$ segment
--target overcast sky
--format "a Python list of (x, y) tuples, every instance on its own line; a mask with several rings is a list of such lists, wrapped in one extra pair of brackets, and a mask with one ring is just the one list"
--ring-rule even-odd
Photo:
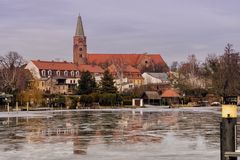
[(75, 32), (76, 23), (78, 14), (82, 16), (85, 33), (87, 37), (88, 52), (93, 53), (160, 53), (169, 65), (173, 61), (180, 61), (185, 60), (187, 55), (192, 54), (196, 54), (198, 58), (203, 60), (208, 54), (214, 53), (219, 54), (223, 53), (224, 46), (229, 42), (233, 44), (236, 50), (240, 50), (240, 0), (0, 0), (0, 55), (4, 55), (9, 51), (17, 51), (26, 59), (35, 59), (50, 60), (58, 58), (64, 60), (72, 60), (72, 38)]

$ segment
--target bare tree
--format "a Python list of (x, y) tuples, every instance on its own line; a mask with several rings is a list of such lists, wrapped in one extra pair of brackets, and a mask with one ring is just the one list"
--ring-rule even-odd
[(120, 81), (120, 92), (122, 92), (122, 87), (124, 75), (124, 71), (126, 70), (127, 64), (125, 64), (123, 59), (121, 58), (112, 58), (111, 63), (115, 66), (116, 70), (116, 75), (117, 77)]
[(171, 66), (170, 69), (172, 72), (176, 72), (178, 67), (178, 62), (177, 61), (173, 61)]
[(23, 57), (16, 52), (10, 51), (12, 52), (10, 52), (4, 56), (0, 56), (0, 91), (10, 93), (15, 92), (13, 91), (17, 90), (17, 85), (20, 77), (25, 75), (23, 75), (21, 74), (24, 69), (23, 66), (25, 63)]

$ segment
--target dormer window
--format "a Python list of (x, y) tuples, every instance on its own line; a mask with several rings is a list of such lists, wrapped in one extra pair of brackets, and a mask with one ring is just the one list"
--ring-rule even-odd
[(48, 76), (51, 76), (52, 75), (52, 71), (50, 70), (48, 70)]
[(79, 76), (79, 71), (76, 71), (76, 76)]
[(56, 71), (56, 75), (59, 76), (60, 76), (60, 71)]
[(64, 71), (64, 76), (68, 76), (68, 71)]
[(71, 76), (74, 77), (74, 71), (71, 71)]
[(46, 76), (46, 71), (44, 70), (41, 71), (42, 75), (42, 76)]

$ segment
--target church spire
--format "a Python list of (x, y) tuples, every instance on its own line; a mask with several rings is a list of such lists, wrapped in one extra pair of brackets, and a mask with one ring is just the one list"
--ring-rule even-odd
[(75, 35), (76, 36), (85, 36), (84, 33), (82, 21), (80, 14), (78, 17), (76, 30)]

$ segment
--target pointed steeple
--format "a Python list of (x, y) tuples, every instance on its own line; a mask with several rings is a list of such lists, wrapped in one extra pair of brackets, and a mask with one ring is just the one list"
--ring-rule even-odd
[(84, 33), (82, 22), (81, 16), (79, 15), (78, 17), (76, 30), (75, 35), (76, 36), (85, 36)]

